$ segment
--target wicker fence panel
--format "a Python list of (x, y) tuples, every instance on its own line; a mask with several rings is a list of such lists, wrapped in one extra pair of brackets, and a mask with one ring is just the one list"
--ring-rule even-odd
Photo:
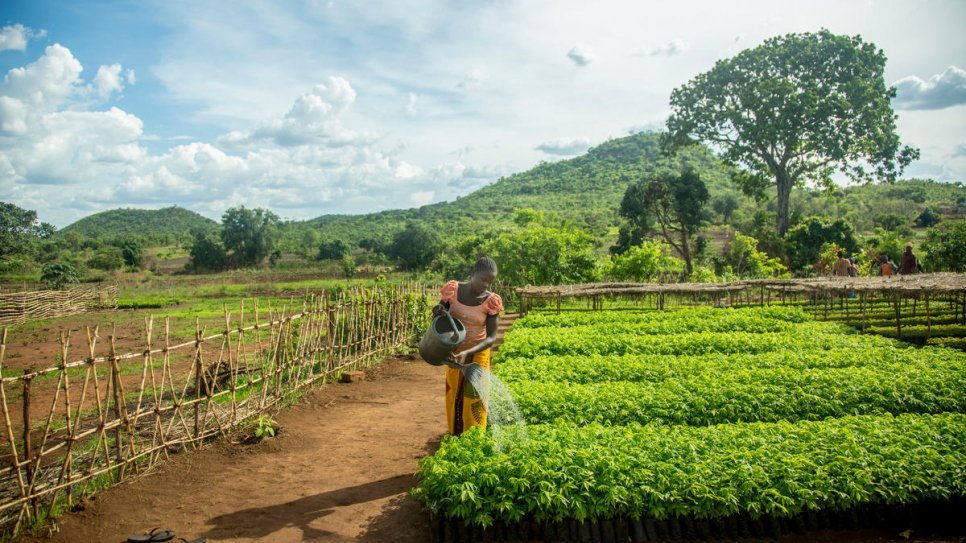
[(37, 320), (70, 316), (84, 313), (92, 310), (117, 307), (117, 293), (116, 284), (107, 286), (73, 286), (64, 290), (49, 290), (0, 293), (0, 326), (9, 326)]

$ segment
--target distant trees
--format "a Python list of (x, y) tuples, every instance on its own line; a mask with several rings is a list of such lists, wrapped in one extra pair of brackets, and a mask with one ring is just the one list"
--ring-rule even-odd
[(630, 247), (625, 252), (612, 256), (612, 262), (607, 274), (611, 278), (624, 281), (649, 282), (659, 280), (673, 274), (679, 274), (683, 268), (683, 261), (670, 255), (670, 246), (662, 242), (645, 240), (638, 245)]
[(635, 246), (642, 242), (645, 235), (657, 233), (682, 256), (685, 264), (685, 275), (693, 273), (693, 259), (696, 252), (696, 233), (709, 219), (705, 206), (709, 198), (708, 190), (698, 174), (692, 169), (686, 168), (678, 175), (663, 175), (637, 182), (628, 187), (621, 202), (618, 214), (628, 221), (620, 234), (618, 248), (622, 245)]
[(278, 236), (279, 217), (270, 211), (261, 208), (249, 209), (242, 206), (228, 209), (222, 216), (222, 228), (220, 236), (224, 247), (228, 254), (228, 260), (233, 266), (242, 267), (251, 267), (259, 265), (275, 250), (275, 246)]
[(334, 240), (326, 240), (320, 243), (318, 250), (317, 257), (318, 260), (340, 260), (349, 255), (351, 247), (344, 241), (340, 239), (336, 239)]
[(884, 84), (885, 54), (859, 37), (838, 36), (824, 29), (817, 33), (790, 34), (770, 39), (729, 59), (720, 60), (711, 69), (671, 92), (672, 113), (667, 122), (666, 149), (675, 149), (699, 140), (722, 149), (724, 160), (746, 168), (735, 179), (746, 193), (760, 195), (773, 184), (777, 190), (777, 233), (783, 237), (789, 229), (789, 199), (792, 188), (808, 180), (830, 186), (832, 172), (837, 168), (856, 181), (894, 180), (919, 153), (917, 149), (901, 147), (890, 101), (896, 90)]
[(72, 264), (66, 263), (53, 263), (42, 266), (41, 273), (41, 280), (49, 288), (57, 290), (62, 289), (69, 284), (78, 283), (79, 279), (77, 270)]
[(552, 224), (541, 215), (530, 210), (517, 210), (514, 221), (516, 226), (510, 230), (497, 234), (483, 242), (482, 251), (494, 258), (499, 266), (499, 277), (502, 282), (513, 285), (540, 285), (578, 283), (597, 280), (600, 276), (597, 256), (594, 250), (594, 239), (581, 229), (565, 224)]
[(11, 203), (0, 202), (0, 258), (21, 254), (28, 251), (32, 242), (36, 240), (49, 238), (56, 229), (48, 223), (37, 224), (37, 216), (36, 211), (23, 209)]
[(742, 278), (770, 278), (788, 276), (788, 271), (778, 258), (774, 258), (763, 252), (758, 250), (758, 242), (755, 238), (735, 232), (733, 237), (726, 247), (722, 255), (722, 262), (728, 269), (724, 271), (726, 276), (728, 271)]
[(794, 272), (799, 273), (810, 268), (819, 258), (823, 245), (833, 243), (839, 248), (850, 254), (857, 253), (860, 248), (853, 227), (847, 221), (840, 219), (829, 222), (816, 217), (812, 217), (789, 230), (785, 237), (786, 247), (791, 268)]
[(401, 268), (405, 270), (419, 270), (428, 268), (441, 251), (443, 246), (440, 236), (434, 231), (419, 223), (409, 223), (405, 228), (396, 234), (387, 250), (387, 255), (396, 260)]
[(959, 221), (944, 222), (928, 230), (925, 239), (922, 244), (922, 249), (926, 253), (925, 266), (931, 271), (947, 271), (962, 272), (966, 271), (966, 220), (957, 220)]
[(228, 256), (219, 238), (205, 231), (196, 229), (193, 233), (194, 240), (189, 251), (190, 261), (190, 268), (197, 272), (217, 272), (226, 269), (228, 264)]

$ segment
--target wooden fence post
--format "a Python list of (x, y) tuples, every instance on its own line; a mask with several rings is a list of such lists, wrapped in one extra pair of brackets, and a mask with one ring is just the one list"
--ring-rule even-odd
[[(31, 438), (31, 390), (32, 378), (28, 375), (33, 372), (33, 368), (23, 370), (24, 375), (22, 391), (23, 439), (23, 461), (26, 466), (26, 478), (29, 483), (28, 488), (34, 488), (34, 471), (33, 450)], [(39, 510), (36, 498), (30, 501), (33, 517), (35, 519), (39, 518)], [(28, 510), (28, 519), (30, 514)]]

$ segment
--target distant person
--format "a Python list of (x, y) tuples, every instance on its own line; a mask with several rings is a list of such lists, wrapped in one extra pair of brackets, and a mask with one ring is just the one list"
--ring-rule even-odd
[[(497, 275), (497, 263), (487, 256), (481, 256), (473, 267), (470, 279), (466, 282), (449, 281), (441, 288), (441, 301), (433, 310), (433, 315), (438, 315), (445, 309), (455, 318), (462, 322), (466, 329), (466, 338), (457, 348), (453, 356), (461, 364), (475, 362), (485, 369), (489, 369), (490, 349), (496, 338), (499, 314), (503, 309), (503, 302), (499, 295), (489, 290)], [(459, 435), (469, 428), (475, 426), (485, 427), (487, 422), (487, 410), (478, 392), (459, 369), (446, 367), (445, 401), (449, 434)]]
[(853, 277), (858, 277), (859, 273), (859, 269), (855, 257), (851, 257), (847, 260), (849, 261), (848, 276)]
[(911, 243), (907, 243), (899, 265), (898, 273), (902, 275), (914, 274), (920, 271), (921, 266), (918, 262), (917, 258), (913, 252)]
[(849, 276), (849, 269), (852, 267), (848, 259), (846, 259), (843, 251), (838, 251), (838, 258), (833, 267), (834, 275), (836, 276), (845, 277)]
[(882, 255), (880, 259), (880, 267), (879, 276), (894, 276), (897, 272), (897, 267), (891, 260), (887, 255)]

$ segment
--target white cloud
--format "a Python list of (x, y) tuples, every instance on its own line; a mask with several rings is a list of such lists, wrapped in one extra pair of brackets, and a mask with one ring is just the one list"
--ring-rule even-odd
[(587, 65), (595, 60), (596, 56), (590, 46), (578, 43), (568, 51), (567, 56), (575, 65), (582, 67)]
[(585, 138), (560, 138), (545, 142), (534, 148), (548, 154), (563, 156), (572, 156), (580, 154), (586, 151), (591, 145), (590, 141)]
[(8, 71), (0, 88), (0, 94), (19, 100), (31, 107), (48, 111), (54, 110), (79, 90), (81, 65), (68, 49), (57, 43), (47, 47), (41, 58), (23, 68), (14, 68)]
[(46, 35), (46, 31), (35, 31), (21, 24), (15, 24), (2, 27), (4, 28), (0, 29), (0, 51), (13, 50), (22, 51), (26, 50), (27, 42), (33, 37), (42, 37)]
[(121, 72), (122, 68), (120, 64), (113, 64), (109, 66), (104, 65), (100, 66), (94, 79), (92, 89), (96, 96), (102, 99), (106, 99), (114, 92), (121, 92), (124, 88), (122, 81)]
[(941, 109), (966, 103), (966, 71), (955, 66), (950, 66), (940, 74), (934, 75), (925, 81), (916, 76), (910, 76), (900, 79), (894, 84), (897, 93), (894, 102), (898, 109), (915, 110)]

